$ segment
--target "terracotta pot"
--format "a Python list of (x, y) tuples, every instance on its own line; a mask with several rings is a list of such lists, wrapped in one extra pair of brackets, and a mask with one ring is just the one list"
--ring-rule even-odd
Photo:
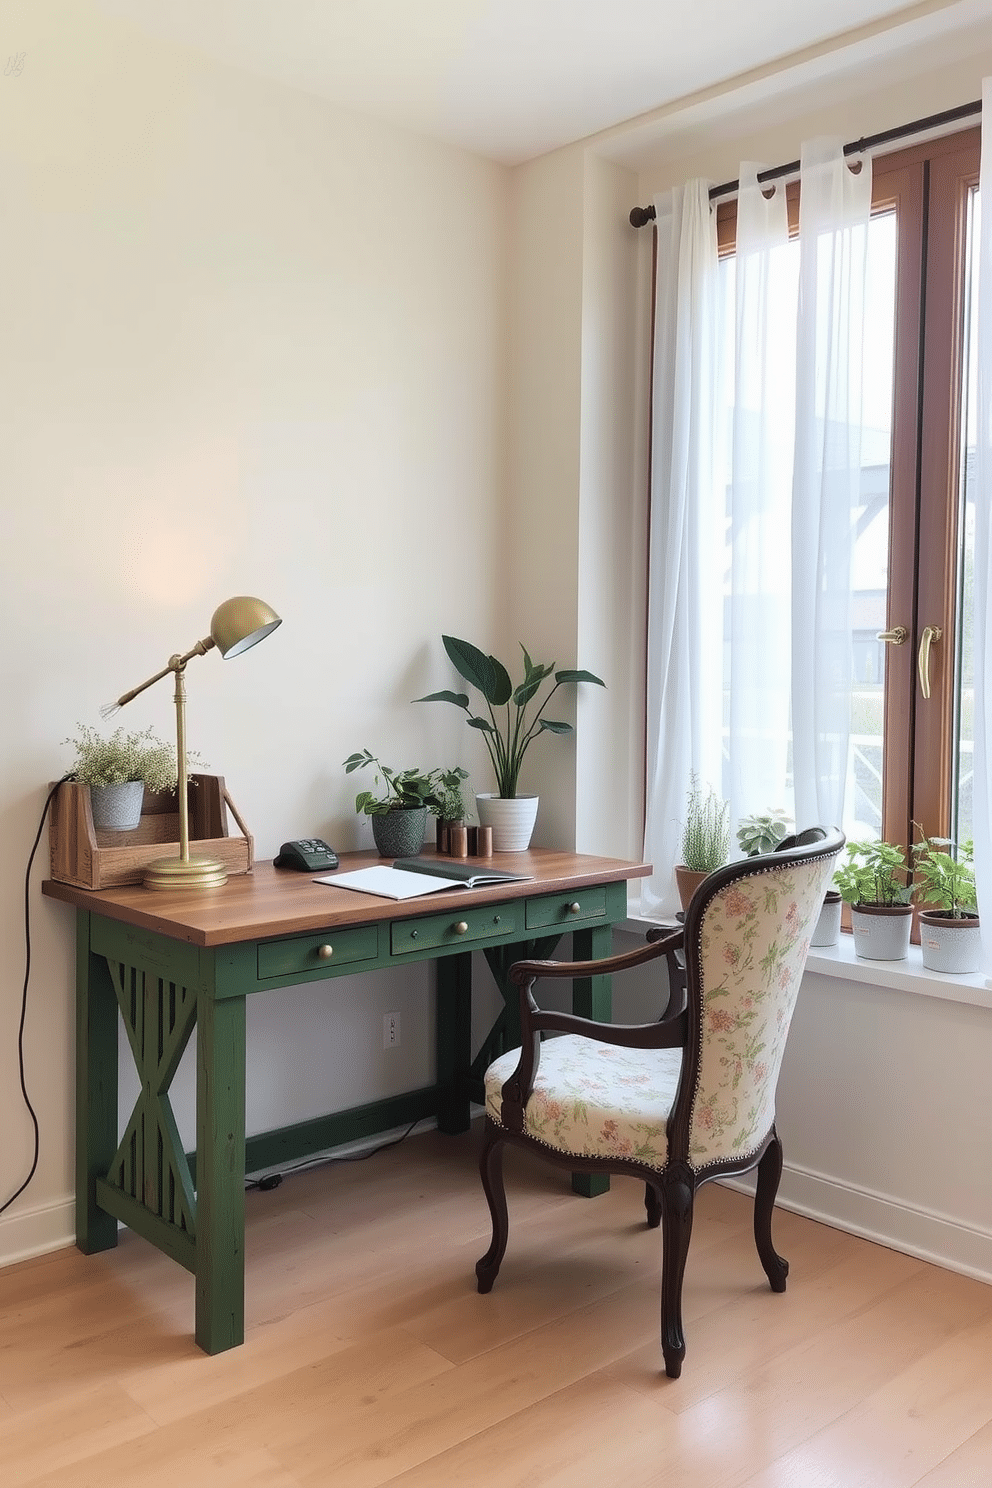
[(691, 870), (679, 863), (675, 868), (676, 883), (683, 910), (687, 909), (695, 891), (698, 887), (709, 875), (704, 871)]

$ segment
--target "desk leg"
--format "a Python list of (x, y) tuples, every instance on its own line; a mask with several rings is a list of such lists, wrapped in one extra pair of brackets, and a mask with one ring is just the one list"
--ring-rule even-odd
[[(612, 995), (611, 980), (607, 975), (577, 979), (573, 983), (573, 1012), (577, 1015), (603, 1022), (609, 1021), (612, 1015)], [(601, 959), (610, 955), (612, 948), (612, 926), (601, 926), (586, 930), (576, 931), (573, 935), (573, 958), (577, 960)], [(584, 1196), (593, 1197), (609, 1190), (610, 1180), (608, 1175), (591, 1173), (572, 1173), (572, 1191)]]
[(98, 1207), (95, 1194), (96, 1178), (105, 1176), (112, 1165), (118, 1147), (118, 1003), (105, 958), (90, 954), (90, 914), (80, 909), (76, 916), (77, 948), (76, 987), (76, 1244), (85, 1255), (117, 1246), (118, 1219)]
[(245, 1001), (243, 996), (218, 1001), (202, 994), (198, 998), (197, 1025), (196, 1284), (195, 1340), (206, 1353), (218, 1353), (244, 1342)]
[(470, 1101), (467, 1084), (471, 1061), (471, 990), (472, 964), (470, 951), (440, 958), (436, 963), (436, 1046), (437, 1084), (439, 1089), (438, 1130), (454, 1136), (469, 1129), (470, 1123)]

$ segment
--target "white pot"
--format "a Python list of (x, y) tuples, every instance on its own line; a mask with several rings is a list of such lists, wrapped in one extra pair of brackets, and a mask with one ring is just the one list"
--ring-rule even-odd
[(810, 941), (811, 947), (824, 947), (837, 944), (839, 940), (842, 908), (842, 901), (839, 893), (830, 889), (826, 894), (817, 923)]
[(912, 920), (912, 905), (866, 906), (852, 906), (851, 914), (855, 951), (860, 958), (878, 960), (904, 960), (908, 953)]
[(981, 963), (981, 934), (978, 916), (955, 919), (934, 911), (923, 911), (920, 915), (921, 952), (924, 967), (939, 972), (962, 974), (978, 971)]
[(90, 787), (90, 802), (94, 827), (98, 830), (128, 831), (139, 826), (144, 793), (144, 781)]
[(535, 795), (506, 798), (487, 793), (475, 796), (480, 825), (492, 827), (493, 841), (493, 851), (500, 852), (525, 851), (529, 846), (538, 811), (539, 797)]

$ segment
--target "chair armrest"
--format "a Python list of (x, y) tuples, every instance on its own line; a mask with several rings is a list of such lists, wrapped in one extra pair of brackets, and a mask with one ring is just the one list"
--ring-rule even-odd
[(539, 1009), (531, 991), (534, 982), (541, 978), (573, 978), (618, 972), (664, 956), (672, 966), (674, 951), (681, 946), (683, 933), (681, 927), (633, 951), (595, 961), (576, 962), (522, 961), (514, 964), (509, 974), (520, 990), (521, 1051), (517, 1066), (501, 1089), (502, 1123), (512, 1131), (522, 1131), (524, 1109), (531, 1095), (540, 1063), (541, 1035), (545, 1032), (575, 1033), (601, 1043), (638, 1048), (685, 1048), (687, 1043), (688, 1019), (685, 1010), (650, 1024), (634, 1025), (604, 1023), (574, 1015)]
[[(684, 931), (681, 926), (667, 931), (653, 930), (649, 932), (649, 942), (631, 951), (593, 961), (569, 962), (549, 960), (516, 962), (510, 969), (510, 978), (520, 987), (531, 984), (536, 980), (544, 977), (573, 979), (592, 975), (608, 975), (637, 966), (680, 949), (683, 943)], [(651, 941), (650, 936), (662, 937)]]

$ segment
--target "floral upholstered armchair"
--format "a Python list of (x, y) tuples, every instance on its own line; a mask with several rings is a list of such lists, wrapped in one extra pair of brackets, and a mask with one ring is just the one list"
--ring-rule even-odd
[[(711, 874), (697, 890), (678, 931), (651, 931), (647, 946), (596, 962), (519, 962), (510, 973), (520, 989), (522, 1047), (498, 1057), (486, 1073), (486, 1127), (480, 1171), (493, 1222), (492, 1245), (476, 1267), (479, 1292), (491, 1290), (506, 1248), (509, 1228), (501, 1162), (506, 1142), (520, 1143), (571, 1169), (631, 1174), (645, 1180), (648, 1225), (662, 1225), (662, 1347), (668, 1376), (678, 1378), (685, 1352), (681, 1315), (681, 1295), (696, 1189), (713, 1178), (758, 1168), (754, 1229), (758, 1254), (773, 1291), (784, 1291), (788, 1266), (771, 1244), (771, 1219), (782, 1166), (782, 1147), (775, 1128), (776, 1086), (812, 933), (844, 838), (835, 828), (814, 828), (782, 844), (775, 853), (737, 861)], [(684, 954), (686, 997), (684, 1009), (676, 1000), (658, 1023), (636, 1026), (604, 1024), (539, 1009), (530, 990), (538, 979), (615, 974), (680, 950)]]

